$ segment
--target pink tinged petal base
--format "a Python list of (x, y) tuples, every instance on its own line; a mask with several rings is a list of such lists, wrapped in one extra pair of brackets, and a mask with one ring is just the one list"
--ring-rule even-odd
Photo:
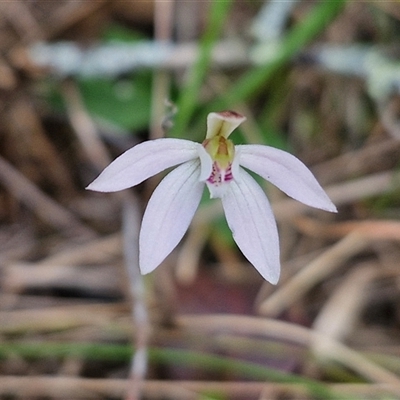
[(289, 196), (309, 206), (332, 212), (337, 212), (336, 208), (309, 169), (298, 159), (289, 153), (269, 146), (257, 145), (242, 145), (236, 147), (239, 151), (240, 157), (239, 161), (240, 165), (254, 172), (275, 185)]
[(192, 141), (180, 139), (162, 138), (141, 143), (128, 150), (112, 162), (86, 189), (103, 192), (112, 192), (122, 190), (136, 185), (166, 169), (193, 159), (198, 158), (198, 149), (201, 145)]
[(178, 244), (187, 230), (200, 202), (205, 184), (199, 181), (200, 169), (200, 165), (199, 160), (194, 160), (183, 164), (175, 169), (164, 178), (154, 191), (149, 201), (143, 217), (139, 240), (139, 263), (142, 274), (146, 274), (152, 272), (171, 252)]
[(273, 284), (278, 283), (280, 272), (280, 264), (279, 241), (276, 223), (268, 200), (260, 186), (257, 183), (247, 172), (242, 169), (239, 171), (240, 179), (231, 182), (226, 193), (222, 198), (222, 202), (227, 222), (233, 234), (234, 239), (244, 255), (249, 261), (267, 281)]

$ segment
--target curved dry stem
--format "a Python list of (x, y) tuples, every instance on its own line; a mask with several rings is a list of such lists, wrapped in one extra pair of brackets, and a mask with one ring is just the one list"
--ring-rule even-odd
[(369, 245), (369, 241), (358, 233), (355, 232), (348, 235), (327, 250), (297, 273), (296, 275), (277, 289), (273, 294), (260, 304), (259, 310), (262, 315), (275, 316), (279, 314), (294, 303), (313, 287), (341, 267), (344, 262), (364, 249)]
[(329, 358), (330, 361), (335, 361), (346, 367), (351, 369), (370, 381), (378, 383), (390, 384), (395, 386), (395, 390), (399, 395), (400, 391), (400, 379), (395, 375), (384, 368), (370, 361), (358, 352), (350, 348), (311, 329), (290, 323), (266, 318), (253, 317), (233, 315), (219, 315), (187, 316), (178, 317), (178, 322), (184, 329), (199, 331), (213, 331), (230, 330), (236, 334), (255, 335), (285, 340), (309, 347), (313, 344), (316, 339), (325, 340), (329, 345), (329, 351), (324, 354), (325, 359)]

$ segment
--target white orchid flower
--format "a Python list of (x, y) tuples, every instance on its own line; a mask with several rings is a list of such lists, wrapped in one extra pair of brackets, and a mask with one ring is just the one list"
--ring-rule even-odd
[(279, 242), (277, 228), (270, 204), (263, 190), (254, 179), (245, 169), (252, 171), (274, 184), (289, 196), (307, 205), (335, 213), (336, 208), (307, 167), (293, 155), (272, 147), (261, 145), (235, 145), (228, 137), (246, 118), (236, 112), (225, 111), (208, 115), (206, 138), (202, 144), (183, 139), (165, 138), (147, 141), (137, 145), (125, 152), (109, 165), (87, 188), (94, 191), (111, 192), (122, 190), (136, 185), (170, 167), (181, 164), (164, 178), (154, 191), (149, 201), (143, 217), (139, 239), (140, 267), (143, 274), (151, 272), (165, 259), (178, 244), (187, 230), (200, 202), (205, 185), (209, 188), (211, 198), (221, 198), (227, 222), (233, 234), (234, 239), (243, 254), (265, 279), (273, 284), (277, 283), (280, 273)]

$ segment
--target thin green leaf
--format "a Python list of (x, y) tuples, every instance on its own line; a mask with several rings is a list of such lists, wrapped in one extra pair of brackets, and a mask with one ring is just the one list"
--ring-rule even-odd
[(231, 6), (231, 0), (224, 1), (215, 1), (211, 2), (208, 23), (206, 30), (200, 42), (199, 49), (199, 54), (197, 59), (189, 73), (189, 77), (186, 85), (181, 91), (177, 104), (178, 108), (178, 112), (172, 134), (172, 136), (180, 137), (185, 136), (187, 127), (196, 107), (199, 93), (208, 69), (211, 59), (213, 46), (219, 37), (223, 26)]

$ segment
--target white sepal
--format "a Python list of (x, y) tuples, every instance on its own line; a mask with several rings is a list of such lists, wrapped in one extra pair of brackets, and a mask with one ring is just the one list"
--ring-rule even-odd
[(309, 206), (332, 212), (337, 212), (336, 208), (309, 169), (298, 159), (289, 153), (269, 146), (257, 145), (242, 145), (236, 147), (240, 149), (240, 165), (254, 172), (275, 185), (289, 196)]
[(166, 169), (198, 157), (198, 148), (200, 144), (188, 140), (168, 138), (162, 138), (141, 143), (126, 151), (112, 162), (86, 189), (103, 192), (112, 192), (122, 190), (137, 185), (152, 176)]
[(215, 112), (209, 113), (207, 117), (207, 131), (206, 138), (209, 139), (218, 135), (223, 137), (228, 138), (231, 133), (242, 123), (247, 119), (242, 115), (232, 111), (223, 111), (217, 113)]
[(142, 274), (146, 274), (152, 272), (171, 252), (178, 244), (187, 230), (200, 202), (205, 183), (199, 182), (200, 169), (199, 160), (192, 160), (181, 165), (167, 175), (161, 182), (154, 191), (149, 201), (144, 214), (139, 239), (139, 263)]
[(280, 258), (278, 232), (275, 220), (268, 200), (260, 186), (257, 183), (247, 172), (242, 169), (240, 171), (240, 180), (231, 182), (226, 193), (222, 198), (222, 202), (228, 224), (233, 234), (234, 239), (243, 254), (265, 279), (273, 284), (277, 284), (280, 273)]

